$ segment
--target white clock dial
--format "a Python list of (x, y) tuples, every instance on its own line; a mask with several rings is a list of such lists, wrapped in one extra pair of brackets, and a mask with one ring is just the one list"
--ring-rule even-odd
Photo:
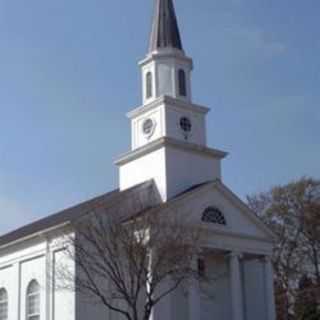
[(154, 133), (156, 127), (156, 123), (154, 119), (148, 118), (147, 119), (143, 121), (142, 125), (142, 129), (143, 133), (147, 138), (151, 138), (151, 137)]

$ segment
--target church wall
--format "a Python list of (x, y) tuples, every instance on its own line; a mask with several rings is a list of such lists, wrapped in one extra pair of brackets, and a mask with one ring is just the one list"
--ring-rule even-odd
[(167, 181), (168, 195), (168, 199), (188, 189), (189, 188), (198, 184), (221, 178), (220, 160), (194, 152), (186, 151), (172, 147), (168, 147), (166, 150)]
[(26, 260), (30, 258), (44, 253), (46, 249), (46, 242), (43, 238), (37, 237), (32, 239), (26, 240), (15, 245), (5, 248), (0, 248), (0, 268), (2, 266), (9, 265), (18, 261)]
[[(164, 135), (165, 125), (164, 107), (163, 105), (158, 108), (149, 110), (151, 111), (146, 112), (142, 115), (138, 116), (132, 120), (132, 125), (131, 123), (132, 131), (132, 150), (136, 149), (161, 137)], [(150, 118), (155, 124), (154, 130), (151, 136), (143, 134), (143, 124), (145, 120)]]
[[(190, 119), (192, 124), (192, 132), (187, 135), (187, 141), (202, 146), (206, 146), (206, 132), (205, 113), (201, 112), (196, 109), (186, 108), (182, 106), (176, 105), (159, 104), (156, 108), (152, 108), (136, 116), (131, 119), (132, 141), (132, 149), (134, 150), (160, 138), (161, 137), (168, 137), (177, 139), (181, 141), (185, 141), (185, 132), (183, 132), (180, 126), (180, 120), (182, 117), (186, 117)], [(146, 119), (151, 119), (154, 123), (153, 133), (149, 135), (143, 134), (143, 124)]]
[(26, 319), (26, 294), (28, 286), (32, 280), (36, 280), (40, 286), (40, 314), (45, 316), (46, 312), (46, 305), (47, 301), (46, 296), (46, 264), (45, 255), (40, 255), (42, 256), (31, 258), (30, 260), (22, 261), (20, 265), (21, 270), (20, 281), (20, 289), (19, 287), (20, 301), (21, 308), (20, 315), (21, 319)]
[[(163, 298), (154, 308), (154, 313), (153, 320), (164, 320), (162, 319), (171, 320), (188, 320), (189, 318), (188, 292), (188, 289), (186, 285), (182, 285), (170, 294)], [(166, 287), (166, 283), (164, 283), (160, 287), (163, 291)]]
[(41, 301), (41, 312), (45, 312), (46, 305), (45, 292), (45, 277), (44, 279), (45, 271), (44, 263), (45, 259), (45, 242), (42, 240), (38, 241), (30, 240), (11, 248), (3, 248), (0, 252), (0, 288), (5, 288), (8, 294), (9, 319), (16, 320), (22, 317), (25, 317), (25, 307), (26, 289), (31, 280), (37, 280), (41, 287), (41, 295), (45, 297)]
[(205, 114), (197, 112), (191, 109), (187, 109), (182, 107), (179, 108), (171, 106), (167, 106), (165, 110), (166, 110), (166, 127), (165, 125), (166, 130), (165, 135), (169, 137), (175, 138), (179, 140), (185, 140), (185, 133), (181, 130), (180, 123), (180, 117), (186, 117), (190, 119), (192, 124), (192, 133), (187, 135), (188, 139), (187, 140), (188, 142), (193, 143), (204, 146), (206, 145), (206, 131)]
[[(153, 59), (148, 60), (144, 60), (139, 64), (142, 68), (142, 83), (143, 103), (147, 104), (151, 102), (161, 96), (165, 95), (181, 99), (187, 101), (191, 101), (192, 96), (191, 91), (191, 73), (193, 66), (191, 59), (185, 58), (181, 59), (171, 55), (160, 55), (153, 55), (152, 57)], [(178, 72), (180, 69), (184, 70), (186, 74), (186, 84), (187, 92), (186, 96), (180, 96), (178, 88)], [(148, 72), (152, 72), (153, 95), (147, 99), (146, 94), (146, 76)]]
[(87, 298), (82, 296), (78, 292), (77, 297), (76, 318), (76, 320), (122, 320), (118, 314), (112, 314), (105, 306), (100, 303), (94, 303)]
[(7, 292), (9, 302), (10, 302), (8, 318), (11, 319), (18, 319), (18, 295), (14, 293), (18, 287), (17, 278), (18, 280), (18, 270), (12, 265), (8, 265), (8, 266), (1, 268), (0, 269), (0, 288), (5, 288)]
[[(120, 320), (112, 316), (109, 310), (106, 309), (106, 308), (96, 296), (92, 297), (88, 297), (90, 296), (82, 292), (78, 291), (75, 294), (76, 302), (75, 311), (76, 315), (75, 320), (86, 320), (90, 319), (99, 320)], [(75, 271), (77, 279), (87, 278), (84, 276), (80, 267), (75, 266)], [(103, 278), (99, 284), (99, 285), (104, 286), (103, 284), (105, 281)], [(89, 250), (89, 246), (88, 246), (86, 250)], [(81, 244), (84, 245), (85, 243)]]
[[(90, 295), (90, 292), (86, 291), (82, 291), (78, 290), (75, 294), (76, 303), (75, 306), (75, 319), (78, 320), (125, 320), (125, 318), (120, 314), (112, 311), (107, 308), (99, 298), (95, 295)], [(110, 285), (107, 280), (102, 276), (97, 282), (97, 283), (102, 291), (107, 290)], [(82, 268), (75, 266), (75, 274), (78, 279), (87, 279)], [(84, 241), (81, 246), (88, 252), (90, 251), (90, 245)], [(115, 302), (114, 305), (121, 308), (120, 302)], [(121, 206), (126, 207), (125, 203), (122, 203)], [(90, 223), (90, 221), (87, 222)], [(108, 293), (108, 291), (105, 292)]]
[(120, 181), (120, 189), (122, 190), (127, 189), (140, 183), (153, 179), (155, 180), (157, 187), (162, 199), (166, 199), (167, 194), (166, 189), (166, 183), (165, 148), (161, 148), (136, 160), (123, 165), (119, 167)]
[[(56, 275), (57, 265), (57, 259), (63, 259), (66, 264), (66, 259), (62, 257), (61, 245), (61, 241), (56, 241), (55, 237), (48, 239), (41, 235), (5, 248), (0, 248), (0, 288), (3, 287), (8, 291), (9, 320), (13, 320), (26, 319), (26, 295), (28, 286), (32, 280), (36, 280), (40, 287), (40, 315), (42, 320), (75, 320), (74, 303), (75, 305), (74, 294), (72, 291), (58, 289), (54, 287), (59, 281)], [(70, 270), (72, 270), (72, 265), (69, 261)]]
[(172, 296), (173, 302), (173, 308), (172, 310), (173, 320), (188, 320), (189, 316), (189, 312), (188, 293), (188, 289), (186, 285), (187, 284), (180, 286), (177, 290), (173, 292)]
[(68, 254), (64, 251), (66, 250), (58, 249), (52, 252), (52, 271), (54, 282), (55, 283), (54, 288), (51, 288), (52, 300), (52, 320), (61, 320), (59, 319), (68, 320), (74, 320), (75, 314), (75, 293), (71, 290), (66, 289), (64, 286), (64, 282), (59, 275), (62, 268), (70, 273), (74, 273), (74, 262), (69, 259)]
[(168, 62), (166, 60), (165, 62), (157, 64), (157, 78), (158, 76), (157, 83), (157, 96), (166, 95), (170, 96), (174, 96), (175, 92), (174, 88), (175, 80), (175, 75), (173, 66)]
[[(161, 300), (159, 302), (154, 308), (154, 320), (160, 320), (165, 319), (172, 320), (175, 319), (171, 316), (173, 316), (174, 309), (177, 307), (174, 304), (173, 294), (171, 294), (166, 296)], [(161, 295), (164, 292), (168, 290), (171, 286), (172, 285), (168, 281), (164, 281), (159, 284), (158, 291), (156, 295), (157, 296)]]

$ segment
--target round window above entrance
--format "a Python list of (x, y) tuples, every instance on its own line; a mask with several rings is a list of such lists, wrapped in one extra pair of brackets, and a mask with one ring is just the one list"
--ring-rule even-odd
[(223, 213), (218, 209), (214, 207), (208, 207), (204, 212), (202, 216), (202, 221), (208, 223), (220, 225), (225, 226), (227, 225), (226, 219)]

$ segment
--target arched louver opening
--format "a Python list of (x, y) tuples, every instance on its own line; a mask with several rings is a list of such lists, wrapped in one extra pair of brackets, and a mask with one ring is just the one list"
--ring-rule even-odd
[(153, 89), (152, 78), (152, 74), (151, 72), (147, 72), (146, 77), (146, 98), (148, 99), (152, 97), (153, 95)]
[(227, 225), (225, 217), (222, 212), (218, 209), (213, 207), (208, 207), (204, 212), (202, 216), (202, 221), (208, 223), (216, 224), (221, 225)]
[(1, 288), (0, 291), (0, 320), (8, 320), (8, 296), (7, 291), (3, 288)]
[(179, 90), (179, 95), (184, 97), (187, 96), (187, 91), (186, 78), (186, 74), (184, 70), (182, 69), (180, 69), (178, 73)]
[(40, 287), (37, 281), (36, 280), (32, 280), (29, 284), (27, 289), (26, 296), (26, 320), (40, 320)]

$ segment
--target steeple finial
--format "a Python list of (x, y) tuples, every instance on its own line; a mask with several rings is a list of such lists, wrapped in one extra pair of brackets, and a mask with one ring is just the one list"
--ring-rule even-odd
[(182, 44), (178, 25), (175, 11), (174, 7), (173, 0), (156, 0), (154, 20), (153, 21), (149, 47), (149, 53), (163, 48), (172, 48), (177, 49), (183, 51), (183, 47)]

